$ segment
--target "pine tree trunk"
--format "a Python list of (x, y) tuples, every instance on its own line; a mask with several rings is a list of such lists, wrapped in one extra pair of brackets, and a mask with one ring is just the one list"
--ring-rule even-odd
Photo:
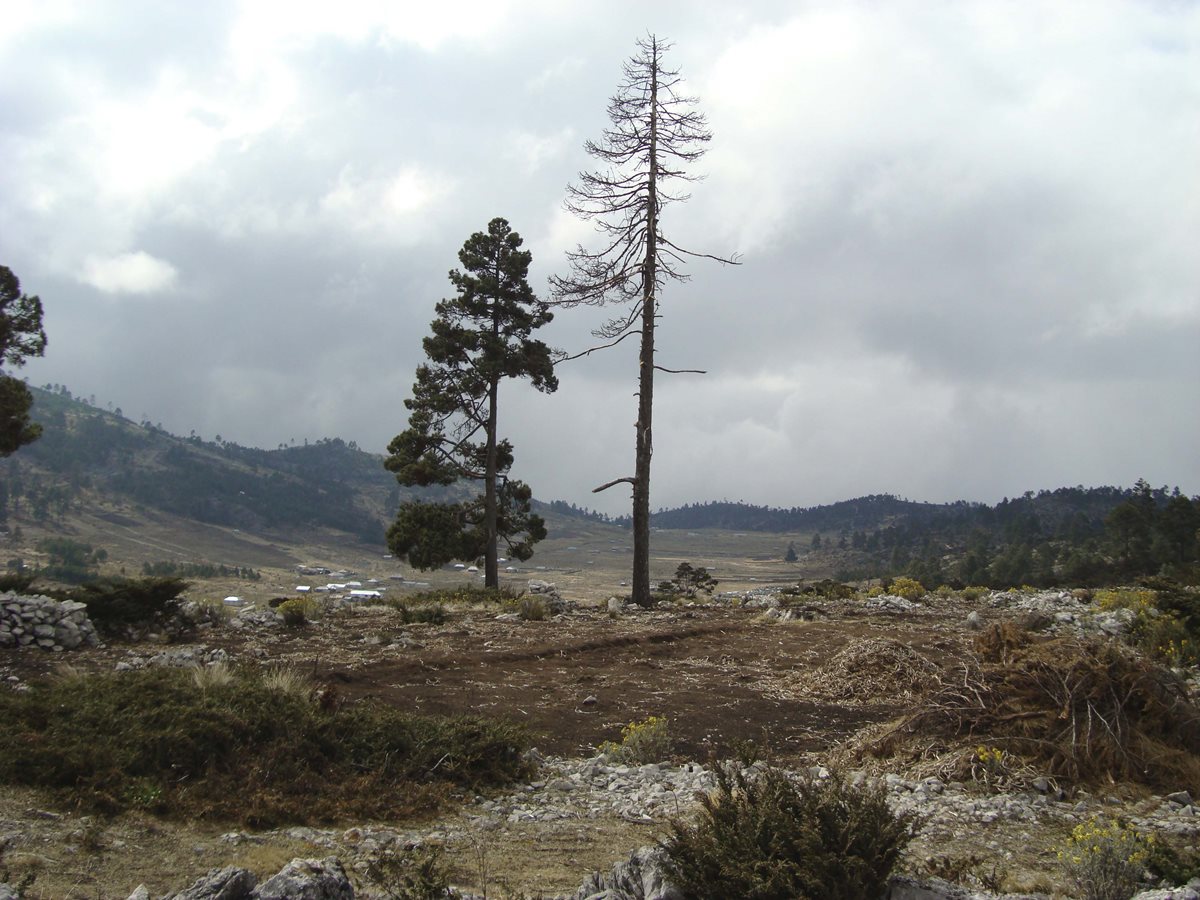
[(653, 448), (652, 427), (654, 365), (654, 330), (656, 319), (656, 246), (658, 226), (657, 219), (657, 91), (658, 53), (655, 45), (651, 69), (649, 148), (649, 166), (647, 190), (647, 222), (645, 255), (642, 274), (643, 299), (639, 375), (639, 409), (638, 413), (632, 519), (633, 545), (632, 601), (647, 608), (651, 602), (649, 570), (650, 472)]

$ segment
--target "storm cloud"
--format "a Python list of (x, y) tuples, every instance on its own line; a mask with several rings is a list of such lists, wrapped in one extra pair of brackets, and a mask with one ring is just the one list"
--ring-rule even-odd
[[(692, 280), (665, 291), (658, 343), (663, 365), (708, 373), (662, 377), (657, 390), (653, 506), (726, 498), (781, 506), (810, 505), (883, 491), (926, 500), (987, 499), (1069, 484), (1130, 484), (1139, 477), (1200, 492), (1200, 116), (1200, 6), (1188, 2), (764, 3), (744, 11), (716, 2), (677, 3), (17, 3), (0, 24), (0, 257), (45, 304), (49, 350), (22, 371), (34, 384), (59, 383), (179, 431), (266, 447), (334, 435), (379, 452), (400, 429), (423, 338), (462, 242), (496, 215), (507, 217), (534, 255), (531, 283), (545, 297), (549, 275), (566, 273), (564, 253), (593, 233), (561, 208), (566, 185), (591, 164), (581, 145), (601, 135), (607, 102), (640, 35), (663, 36), (715, 134), (689, 201), (668, 208), (664, 227), (676, 242), (704, 252), (740, 255), (741, 267), (696, 262)], [(627, 491), (591, 496), (590, 487), (632, 471), (636, 348), (630, 343), (562, 366), (557, 395), (505, 384), (500, 425), (517, 447), (516, 471), (541, 497), (626, 512)], [(563, 310), (541, 336), (569, 352), (587, 348), (604, 310)]]

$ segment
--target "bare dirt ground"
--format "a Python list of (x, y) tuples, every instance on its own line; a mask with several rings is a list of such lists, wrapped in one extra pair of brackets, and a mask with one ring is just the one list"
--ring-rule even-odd
[[(668, 716), (676, 759), (701, 761), (727, 755), (734, 741), (767, 739), (773, 756), (786, 763), (819, 758), (862, 728), (894, 718), (907, 708), (903, 695), (872, 693), (869, 672), (855, 703), (828, 700), (846, 686), (828, 684), (828, 663), (849, 644), (883, 636), (911, 646), (927, 656), (951, 655), (968, 640), (961, 601), (935, 601), (909, 613), (867, 612), (856, 602), (824, 604), (811, 621), (773, 621), (756, 610), (717, 605), (635, 612), (612, 619), (600, 608), (583, 608), (548, 621), (500, 621), (495, 608), (455, 610), (447, 623), (403, 625), (396, 611), (379, 607), (346, 609), (302, 629), (211, 630), (197, 639), (208, 648), (223, 647), (234, 661), (292, 665), (351, 700), (369, 696), (414, 711), (442, 714), (467, 713), (508, 718), (525, 724), (542, 753), (572, 757), (591, 756), (600, 742), (619, 738), (622, 725), (654, 715)], [(270, 874), (294, 855), (324, 855), (281, 831), (256, 843), (231, 846), (219, 836), (236, 825), (172, 823), (134, 816), (106, 823), (49, 808), (32, 793), (7, 791), (0, 799), (0, 839), (9, 842), (4, 862), (12, 871), (37, 873), (28, 897), (124, 897), (142, 881), (155, 893), (180, 888), (212, 867), (234, 863)], [(548, 894), (572, 889), (589, 870), (603, 868), (661, 834), (663, 828), (614, 819), (528, 824), (489, 836), (491, 884)], [(0, 677), (25, 681), (50, 673), (63, 656), (21, 651), (0, 657)], [(132, 654), (151, 656), (160, 645), (116, 645), (70, 654), (72, 666), (105, 671)], [(447, 810), (449, 823), (470, 813)]]

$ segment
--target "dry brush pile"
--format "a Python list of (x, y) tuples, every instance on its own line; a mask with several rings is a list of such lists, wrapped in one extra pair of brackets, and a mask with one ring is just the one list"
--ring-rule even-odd
[(874, 756), (903, 758), (964, 777), (978, 760), (977, 746), (993, 747), (1012, 760), (1041, 773), (1077, 782), (1129, 781), (1160, 789), (1200, 791), (1200, 708), (1189, 700), (1185, 684), (1177, 675), (1117, 641), (1069, 637), (1040, 638), (1008, 622), (994, 625), (976, 639), (974, 652), (954, 662), (930, 679), (931, 687), (919, 707), (874, 735), (860, 748)]

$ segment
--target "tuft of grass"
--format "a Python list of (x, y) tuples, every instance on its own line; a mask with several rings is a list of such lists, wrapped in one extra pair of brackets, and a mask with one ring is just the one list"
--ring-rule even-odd
[(314, 685), (308, 675), (301, 671), (292, 667), (278, 666), (265, 670), (260, 676), (263, 687), (269, 691), (303, 699), (309, 699), (314, 689)]
[(250, 827), (271, 827), (284, 822), (323, 822), (349, 818), (397, 818), (434, 808), (451, 788), (504, 784), (524, 773), (527, 738), (518, 726), (476, 718), (424, 717), (369, 702), (325, 709), (311, 698), (270, 687), (258, 673), (237, 670), (197, 691), (193, 672), (155, 668), (94, 675), (68, 683), (52, 680), (31, 685), (29, 692), (0, 692), (0, 783), (46, 788), (77, 806), (105, 814), (141, 808), (179, 818), (241, 821)]
[(548, 614), (548, 607), (543, 597), (535, 595), (528, 595), (521, 598), (518, 605), (518, 615), (522, 620), (531, 621), (544, 621)]
[(225, 662), (218, 662), (206, 666), (196, 665), (189, 668), (194, 685), (202, 692), (207, 692), (211, 690), (227, 688), (234, 680), (233, 672)]

